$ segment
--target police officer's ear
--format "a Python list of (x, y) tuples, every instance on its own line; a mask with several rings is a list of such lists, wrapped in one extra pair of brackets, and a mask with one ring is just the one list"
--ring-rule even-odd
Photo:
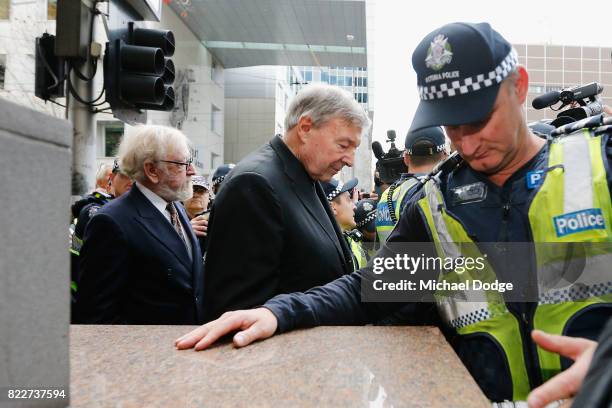
[(516, 72), (512, 74), (511, 80), (513, 83), (513, 89), (518, 98), (520, 103), (524, 104), (527, 97), (529, 83), (529, 79), (527, 70), (523, 66), (517, 65)]
[(310, 137), (310, 131), (314, 128), (313, 123), (311, 117), (307, 116), (302, 116), (299, 120), (297, 126), (296, 124), (296, 129), (299, 140), (303, 143)]
[(333, 201), (330, 201), (330, 206), (335, 217), (336, 215), (337, 217), (337, 213), (336, 204), (335, 200), (331, 200)]
[(410, 157), (405, 150), (403, 153), (403, 161), (405, 165), (409, 172), (410, 166)]

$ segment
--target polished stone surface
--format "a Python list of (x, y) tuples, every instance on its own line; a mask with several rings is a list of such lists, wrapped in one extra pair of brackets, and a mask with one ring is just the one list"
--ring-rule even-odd
[(277, 336), (241, 349), (234, 349), (228, 341), (202, 352), (190, 350), (178, 351), (173, 346), (173, 340), (191, 329), (186, 326), (71, 326), (71, 406), (76, 407), (267, 407), (288, 406), (297, 407), (345, 406), (360, 407), (490, 407), (488, 401), (438, 330), (427, 327), (353, 327), (335, 326), (301, 330)]

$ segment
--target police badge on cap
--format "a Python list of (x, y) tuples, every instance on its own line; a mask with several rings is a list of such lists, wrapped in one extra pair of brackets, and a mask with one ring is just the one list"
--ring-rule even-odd
[(474, 24), (468, 23), (452, 23), (439, 28), (426, 36), (417, 47), (412, 56), (413, 67), (417, 74), (418, 89), (421, 100), (411, 126), (411, 132), (428, 127), (446, 125), (460, 125), (484, 120), (490, 112), (496, 99), (500, 84), (514, 69), (518, 63), (517, 55), (509, 43), (487, 23)]

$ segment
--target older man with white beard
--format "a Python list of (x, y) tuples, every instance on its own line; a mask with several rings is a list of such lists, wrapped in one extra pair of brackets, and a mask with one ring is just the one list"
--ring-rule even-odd
[(184, 209), (179, 201), (189, 198), (192, 193), (191, 176), (195, 174), (191, 161), (189, 141), (184, 134), (173, 128), (147, 125), (139, 127), (125, 136), (119, 148), (120, 168), (135, 181), (130, 191), (101, 209), (88, 224), (81, 253), (80, 280), (77, 302), (77, 308), (83, 323), (107, 324), (199, 324), (203, 318), (203, 268), (200, 248)]

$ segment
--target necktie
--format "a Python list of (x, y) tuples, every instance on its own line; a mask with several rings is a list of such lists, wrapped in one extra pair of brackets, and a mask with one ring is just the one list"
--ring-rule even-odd
[(175, 207), (171, 201), (166, 207), (167, 211), (170, 213), (171, 219), (171, 223), (177, 233), (184, 243), (186, 243), (186, 239), (183, 232), (178, 215), (177, 211)]

